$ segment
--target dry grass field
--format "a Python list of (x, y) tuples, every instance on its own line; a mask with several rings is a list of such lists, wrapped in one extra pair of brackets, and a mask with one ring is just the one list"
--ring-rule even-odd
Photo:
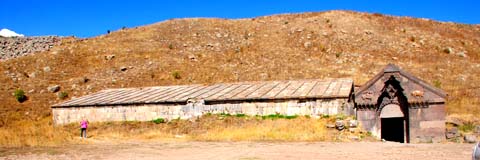
[[(193, 121), (185, 120), (173, 120), (165, 123), (143, 122), (113, 122), (91, 123), (88, 132), (88, 139), (95, 141), (127, 141), (132, 139), (143, 140), (163, 140), (167, 141), (174, 140), (197, 141), (236, 141), (283, 142), (302, 141), (306, 142), (321, 141), (343, 142), (360, 141), (375, 141), (368, 133), (358, 130), (351, 132), (347, 130), (339, 131), (335, 129), (327, 129), (326, 124), (334, 124), (337, 117), (320, 118), (298, 117), (290, 119), (282, 118), (272, 118), (256, 116), (220, 115), (206, 115)], [(79, 129), (77, 124), (62, 126), (45, 125), (40, 123), (36, 124), (24, 123), (32, 126), (23, 126), (12, 128), (1, 128), (0, 133), (6, 136), (0, 137), (0, 141), (5, 146), (17, 147), (24, 146), (55, 146), (59, 144), (75, 144), (83, 142), (78, 140), (79, 134)], [(48, 123), (46, 118), (43, 122)], [(16, 131), (15, 135), (12, 130)]]
[[(278, 15), (245, 19), (228, 20), (224, 19), (174, 19), (149, 25), (119, 30), (108, 34), (86, 39), (65, 39), (60, 46), (56, 46), (49, 51), (0, 62), (0, 146), (45, 146), (56, 145), (74, 141), (76, 126), (53, 127), (50, 106), (63, 100), (84, 95), (108, 88), (227, 82), (250, 81), (352, 77), (357, 85), (363, 84), (388, 63), (394, 63), (403, 69), (444, 90), (449, 94), (447, 108), (448, 115), (458, 117), (462, 120), (473, 123), (479, 123), (480, 107), (480, 86), (477, 82), (480, 78), (480, 26), (440, 22), (429, 20), (345, 11), (331, 11), (327, 12)], [(291, 127), (273, 122), (256, 126), (216, 128), (207, 132), (216, 132), (219, 137), (197, 134), (193, 139), (211, 140), (236, 139), (233, 137), (250, 137), (257, 139), (255, 134), (265, 132), (261, 126), (271, 125), (283, 130)], [(283, 139), (275, 136), (285, 137), (285, 140), (330, 140), (329, 135), (317, 130), (322, 127), (322, 123), (312, 122), (309, 126), (295, 125), (297, 132), (267, 136), (273, 140)], [(102, 129), (109, 130), (121, 136), (128, 135), (129, 131), (117, 129), (122, 128), (123, 124), (101, 124)], [(12, 94), (18, 89), (23, 90), (28, 99), (20, 104)], [(61, 85), (62, 96), (49, 92), (47, 88), (53, 85)], [(304, 131), (319, 134), (303, 136)], [(130, 132), (143, 132), (141, 127)], [(141, 135), (148, 138), (148, 132)]]

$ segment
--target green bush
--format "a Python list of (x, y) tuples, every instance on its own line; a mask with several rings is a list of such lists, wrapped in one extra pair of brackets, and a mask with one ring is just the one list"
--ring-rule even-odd
[(161, 118), (158, 118), (151, 121), (156, 124), (165, 123), (166, 122), (165, 119)]
[(220, 116), (224, 117), (228, 117), (233, 116), (231, 114), (227, 113), (220, 113)]
[(458, 129), (464, 132), (472, 132), (475, 128), (475, 127), (474, 123), (470, 122), (468, 122), (464, 124), (459, 126)]
[(440, 88), (441, 86), (441, 82), (438, 80), (434, 80), (433, 83), (435, 87)]
[(169, 44), (168, 48), (171, 49), (173, 49), (174, 48), (172, 44)]
[(294, 119), (298, 117), (298, 115), (294, 115), (290, 116), (284, 116), (285, 119)]
[(335, 54), (336, 58), (339, 58), (342, 54), (343, 53), (339, 52)]
[(173, 78), (177, 79), (181, 79), (181, 77), (180, 73), (181, 72), (176, 71), (172, 72), (172, 74)]
[(346, 119), (346, 116), (343, 114), (337, 114), (336, 117), (337, 120), (342, 120)]
[(272, 114), (264, 116), (262, 116), (262, 119), (281, 119), (279, 118), (288, 119), (293, 119), (298, 117), (298, 115), (284, 115), (280, 114), (276, 113), (278, 114)]
[(234, 116), (239, 117), (246, 117), (246, 115), (244, 114), (237, 114)]
[(68, 97), (68, 93), (66, 92), (59, 92), (57, 96), (58, 96), (58, 98), (63, 100), (64, 99)]
[(322, 118), (330, 118), (330, 115), (326, 114), (322, 114), (321, 117)]
[(21, 103), (27, 100), (27, 96), (26, 98), (25, 93), (24, 91), (20, 89), (16, 89), (14, 93), (14, 95), (17, 101)]

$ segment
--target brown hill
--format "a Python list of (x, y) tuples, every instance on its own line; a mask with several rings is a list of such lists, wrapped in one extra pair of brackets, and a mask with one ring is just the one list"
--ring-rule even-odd
[[(330, 11), (328, 12), (278, 15), (237, 20), (195, 18), (189, 19), (174, 19), (150, 25), (120, 30), (109, 34), (87, 39), (65, 41), (49, 51), (5, 61), (0, 63), (0, 101), (0, 127), (6, 127), (14, 122), (25, 120), (37, 121), (42, 119), (51, 118), (49, 106), (62, 100), (56, 95), (61, 91), (68, 94), (68, 98), (80, 96), (107, 88), (222, 82), (268, 80), (302, 79), (334, 77), (353, 77), (357, 84), (364, 83), (388, 63), (393, 63), (427, 81), (449, 92), (448, 107), (448, 114), (480, 114), (480, 86), (477, 82), (480, 78), (480, 26), (440, 22), (430, 20), (343, 11)], [(29, 100), (19, 104), (12, 94), (17, 89), (24, 90)], [(49, 92), (47, 88), (54, 85), (60, 85), (60, 91), (55, 93)]]

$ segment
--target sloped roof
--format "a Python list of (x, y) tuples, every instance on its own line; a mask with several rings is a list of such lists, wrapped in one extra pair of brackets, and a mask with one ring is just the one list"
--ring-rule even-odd
[(202, 99), (206, 101), (221, 101), (244, 100), (264, 100), (287, 99), (327, 98), (348, 98), (353, 86), (353, 79), (340, 78), (342, 79), (308, 80), (276, 81), (253, 82), (231, 83), (224, 83), (209, 85), (187, 85), (134, 88), (106, 89), (96, 93), (73, 99), (51, 106), (54, 107), (94, 106), (136, 104), (169, 103), (184, 103), (191, 99)]
[(428, 84), (428, 83), (414, 76), (409, 73), (404, 71), (397, 66), (392, 64), (389, 64), (383, 68), (381, 72), (376, 75), (357, 90), (355, 91), (355, 95), (361, 95), (361, 93), (368, 89), (386, 73), (398, 72), (398, 73), (411, 81), (420, 85), (426, 89), (430, 91), (443, 98), (446, 98), (447, 94), (446, 92), (440, 89)]

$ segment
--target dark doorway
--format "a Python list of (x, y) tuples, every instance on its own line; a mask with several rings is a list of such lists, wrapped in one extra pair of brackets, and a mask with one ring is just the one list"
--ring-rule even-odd
[(404, 121), (403, 117), (397, 117), (393, 118), (381, 118), (381, 138), (387, 141), (391, 141), (404, 143)]

